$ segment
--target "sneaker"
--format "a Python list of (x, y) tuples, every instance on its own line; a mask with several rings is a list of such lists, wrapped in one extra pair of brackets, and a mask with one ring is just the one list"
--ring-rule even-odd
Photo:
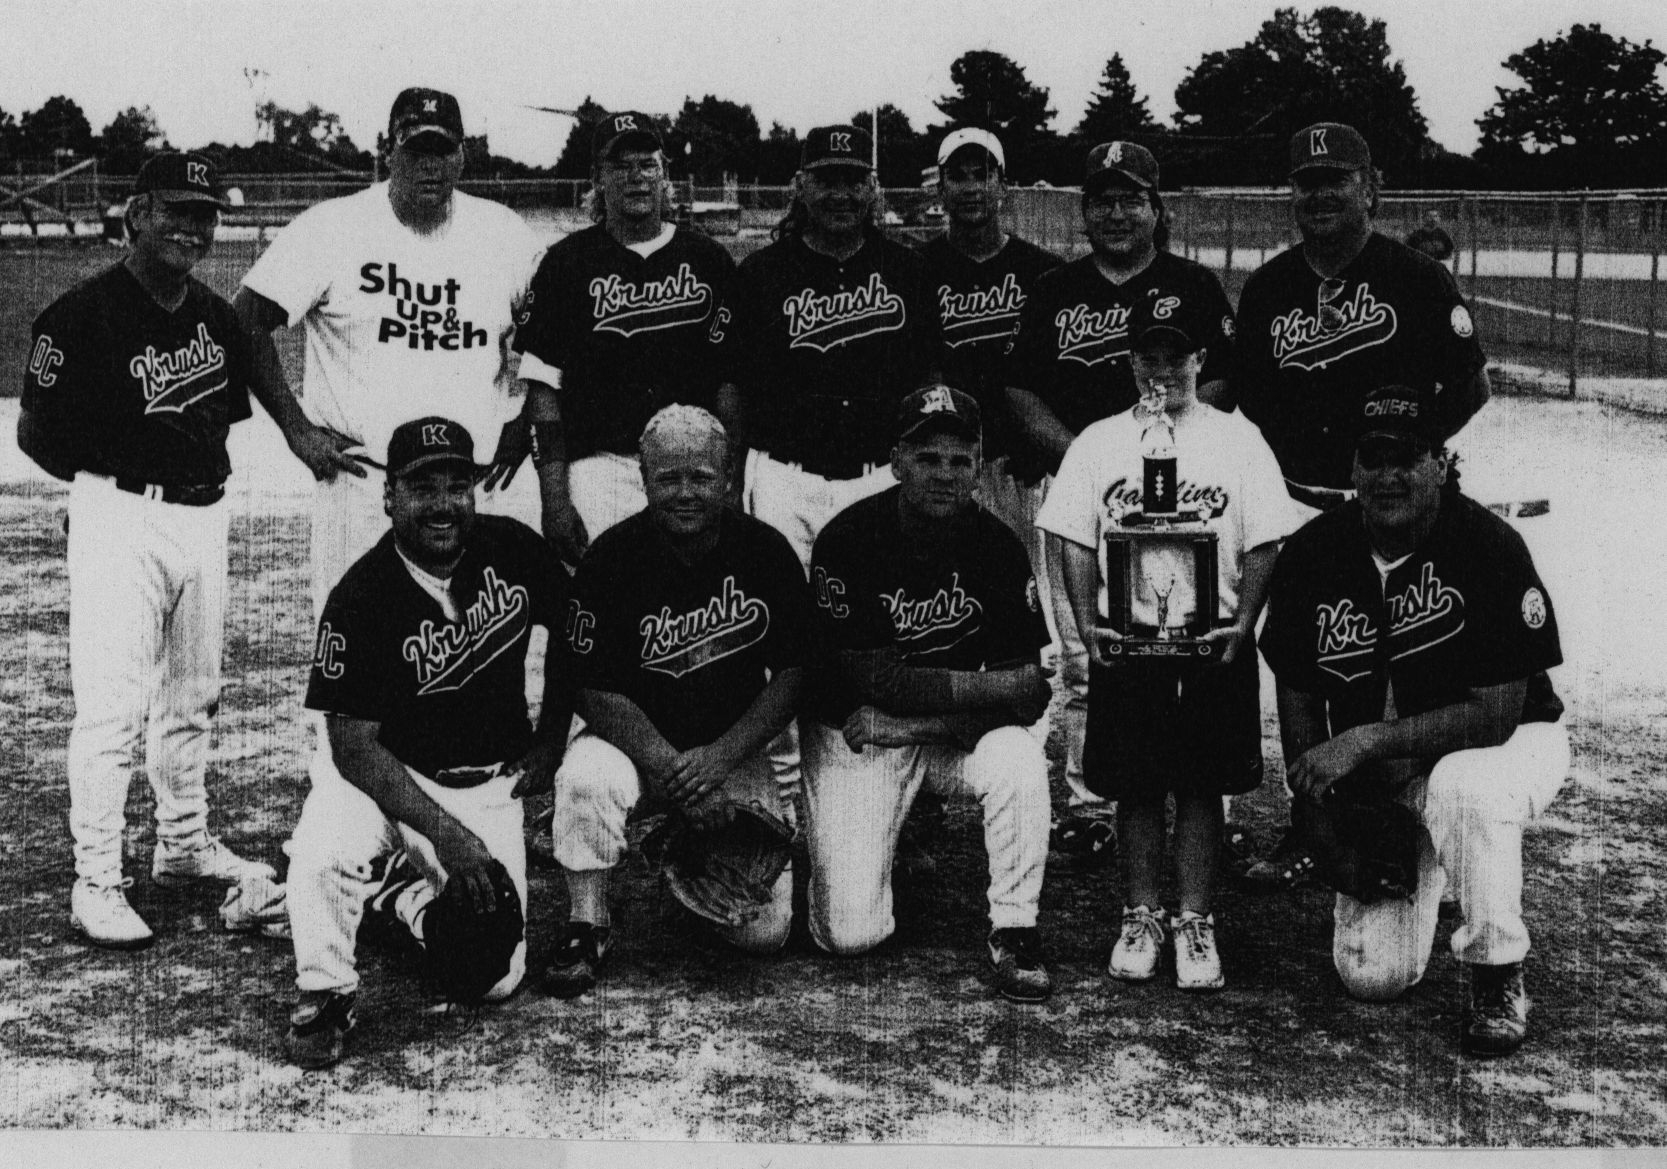
[(159, 842), (153, 855), (151, 874), (154, 882), (166, 886), (178, 886), (195, 879), (209, 879), (232, 883), (254, 876), (276, 877), (276, 870), (263, 862), (246, 860), (235, 853), (216, 837), (210, 836), (204, 844), (191, 848), (175, 850)]
[(1213, 915), (1200, 915), (1189, 911), (1183, 913), (1173, 921), (1176, 988), (1186, 991), (1210, 991), (1222, 989), (1225, 984), (1215, 940)]
[(1162, 909), (1139, 905), (1124, 908), (1121, 933), (1111, 952), (1108, 971), (1111, 977), (1130, 982), (1148, 981), (1156, 975), (1166, 934), (1167, 917)]
[(1470, 999), (1462, 1037), (1462, 1048), (1466, 1054), (1478, 1056), (1499, 1056), (1511, 1054), (1520, 1047), (1526, 1037), (1530, 1004), (1524, 985), (1521, 963), (1496, 966), (1472, 965)]
[(124, 891), (133, 884), (131, 879), (121, 879), (112, 884), (100, 884), (82, 877), (72, 887), (72, 924), (93, 944), (110, 949), (135, 950), (149, 946), (156, 936), (129, 903)]
[(597, 927), (587, 922), (568, 922), (558, 942), (555, 958), (545, 972), (541, 989), (557, 998), (574, 998), (595, 987), (601, 965), (610, 947), (612, 927)]
[(324, 991), (304, 991), (290, 1017), (290, 1026), (285, 1036), (285, 1049), (292, 1062), (305, 1069), (314, 1070), (330, 1067), (342, 1058), (346, 1037), (356, 1026), (356, 994)]
[(997, 989), (1008, 1000), (1023, 1003), (1040, 1003), (1051, 995), (1052, 981), (1043, 963), (1039, 931), (1032, 927), (997, 929), (992, 931), (987, 940), (990, 962), (994, 971)]
[(1316, 880), (1315, 873), (1316, 862), (1304, 844), (1300, 843), (1295, 829), (1288, 827), (1272, 854), (1248, 866), (1243, 875), (1247, 884), (1264, 892), (1288, 891), (1303, 887)]
[(1117, 840), (1115, 822), (1110, 816), (1079, 812), (1070, 815), (1055, 827), (1050, 843), (1050, 852), (1058, 858), (1050, 861), (1053, 866), (1075, 871), (1095, 871), (1109, 866), (1117, 857)]

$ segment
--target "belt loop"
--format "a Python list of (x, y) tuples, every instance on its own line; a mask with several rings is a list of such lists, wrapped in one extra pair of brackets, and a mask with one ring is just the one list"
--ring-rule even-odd
[(147, 499), (153, 501), (162, 501), (164, 489), (161, 486), (153, 484), (146, 484), (144, 494)]

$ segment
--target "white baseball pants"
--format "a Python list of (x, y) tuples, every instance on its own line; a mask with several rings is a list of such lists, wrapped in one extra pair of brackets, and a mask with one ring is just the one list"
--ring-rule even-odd
[(895, 930), (890, 873), (903, 820), (921, 787), (942, 795), (972, 795), (982, 804), (990, 876), (988, 900), (993, 929), (1034, 927), (1047, 857), (1050, 820), (1046, 759), (1041, 744), (1021, 726), (1000, 727), (985, 734), (970, 753), (948, 745), (850, 749), (841, 732), (807, 717), (803, 722), (806, 828), (811, 863), (809, 909), (811, 934), (820, 948), (836, 954), (859, 954), (886, 940)]
[(1428, 833), (1421, 843), (1418, 888), (1413, 898), (1366, 903), (1338, 894), (1334, 911), (1334, 964), (1349, 994), (1365, 1000), (1390, 1000), (1422, 979), (1433, 944), (1442, 892), (1451, 886), (1457, 894), (1463, 920), (1450, 939), (1451, 952), (1465, 964), (1499, 965), (1520, 962), (1529, 950), (1529, 937), (1521, 912), (1523, 824), (1545, 810), (1565, 782), (1571, 761), (1568, 734), (1564, 724), (1532, 723), (1519, 726), (1510, 739), (1495, 747), (1458, 751), (1441, 758), (1426, 779), (1412, 783), (1402, 799), (1419, 813)]
[[(626, 824), (643, 793), (637, 767), (622, 751), (593, 733), (581, 732), (571, 743), (556, 777), (552, 824), (555, 857), (569, 874), (604, 873), (618, 866), (627, 849)], [(792, 916), (792, 870), (790, 864), (773, 887), (771, 904), (755, 919), (740, 927), (718, 931), (732, 944), (751, 953), (776, 953), (787, 941)], [(740, 769), (751, 797), (793, 819), (791, 804), (781, 798), (764, 755), (747, 760)]]
[[(401, 847), (407, 849), (414, 869), (425, 878), (414, 895), (399, 898), (397, 913), (408, 927), (445, 884), (446, 875), (429, 840), (405, 824), (390, 818), (370, 796), (337, 774), (314, 779), (293, 838), (286, 847), (290, 855), (287, 894), (299, 990), (350, 993), (357, 989), (356, 936), (371, 889), (371, 864)], [(507, 773), (467, 790), (443, 787), (407, 768), (415, 784), (479, 838), (512, 877), (526, 916), (528, 896), (522, 802), (510, 796), (516, 777)], [(510, 972), (486, 995), (489, 1002), (507, 998), (525, 975), (526, 947), (524, 938), (513, 958)]]
[(204, 507), (173, 504), (118, 490), (111, 479), (81, 472), (70, 487), (67, 568), (70, 587), (70, 673), (76, 709), (66, 754), (76, 875), (103, 885), (121, 880), (125, 804), (137, 749), (144, 736), (146, 770), (155, 795), (158, 840), (187, 849), (207, 834), (206, 770), (211, 740), (211, 719), (218, 705), (227, 578), (228, 516), (225, 501)]
[(585, 527), (589, 540), (594, 541), (602, 532), (646, 508), (647, 503), (639, 457), (609, 452), (601, 452), (572, 462), (568, 468), (569, 496)]
[(1064, 691), (1063, 701), (1055, 709), (1066, 749), (1065, 780), (1069, 790), (1068, 803), (1073, 808), (1109, 808), (1109, 803), (1086, 786), (1082, 769), (1089, 700), (1089, 654), (1078, 629), (1065, 582), (1060, 538), (1047, 533), (1044, 537), (1046, 592), (1060, 649), (1058, 664)]

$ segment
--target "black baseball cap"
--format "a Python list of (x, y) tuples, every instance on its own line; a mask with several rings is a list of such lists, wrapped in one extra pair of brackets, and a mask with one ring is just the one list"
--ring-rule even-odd
[(1141, 190), (1153, 190), (1159, 185), (1159, 165), (1154, 155), (1144, 147), (1128, 141), (1111, 141), (1094, 146), (1088, 154), (1083, 191), (1087, 194), (1092, 194), (1118, 183), (1131, 185)]
[(433, 89), (414, 87), (405, 89), (396, 98), (390, 113), (389, 138), (393, 145), (400, 146), (421, 135), (432, 134), (441, 136), (455, 146), (463, 141), (464, 133), (459, 105), (454, 95)]
[(147, 194), (168, 203), (199, 203), (210, 204), (222, 210), (230, 208), (231, 204), (226, 198), (219, 184), (217, 171), (213, 163), (203, 155), (170, 151), (153, 156), (142, 165), (134, 184), (133, 194)]
[(1299, 171), (1315, 168), (1355, 171), (1369, 169), (1372, 165), (1369, 147), (1362, 135), (1352, 127), (1343, 123), (1324, 122), (1311, 125), (1297, 132), (1290, 141), (1290, 174), (1294, 176)]
[(1403, 444), (1405, 449), (1413, 448), (1435, 450), (1443, 443), (1445, 436), (1437, 417), (1435, 395), (1432, 388), (1399, 384), (1387, 384), (1372, 389), (1362, 403), (1356, 418), (1355, 447), (1378, 442)]
[(593, 131), (593, 161), (599, 161), (607, 157), (617, 146), (626, 143), (657, 151), (663, 151), (663, 141), (653, 117), (638, 111), (621, 111), (606, 115), (597, 122)]
[(437, 462), (455, 462), (467, 465), (472, 472), (476, 471), (472, 438), (467, 429), (457, 422), (438, 416), (430, 416), (401, 424), (392, 434), (388, 448), (387, 473), (390, 478), (396, 478)]
[(1213, 316), (1197, 297), (1159, 290), (1156, 294), (1140, 297), (1131, 309), (1127, 327), (1131, 348), (1140, 350), (1162, 339), (1178, 339), (1189, 352), (1196, 352), (1205, 347), (1205, 339), (1212, 333)]
[(971, 395), (946, 385), (938, 384), (919, 389), (904, 397), (899, 406), (898, 441), (903, 442), (932, 431), (943, 430), (977, 442), (981, 440), (981, 413), (978, 403)]
[(871, 169), (872, 138), (867, 131), (852, 125), (839, 124), (815, 127), (808, 132), (802, 144), (800, 170), (809, 170), (834, 166), (855, 166), (867, 170)]

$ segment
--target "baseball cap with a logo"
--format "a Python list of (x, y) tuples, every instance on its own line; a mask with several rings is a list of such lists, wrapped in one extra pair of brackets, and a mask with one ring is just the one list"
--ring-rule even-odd
[(1356, 421), (1355, 440), (1357, 448), (1372, 443), (1400, 444), (1434, 450), (1442, 444), (1445, 436), (1437, 417), (1435, 395), (1431, 389), (1400, 384), (1388, 384), (1373, 388), (1361, 405)]
[(965, 149), (981, 149), (994, 159), (998, 167), (1005, 171), (1006, 165), (1004, 149), (996, 135), (986, 129), (969, 127), (955, 130), (944, 137), (937, 150), (937, 164), (941, 167), (945, 166), (957, 151)]
[(426, 466), (441, 462), (457, 462), (475, 470), (473, 444), (468, 430), (460, 424), (442, 417), (430, 416), (405, 423), (396, 428), (391, 437), (388, 448), (387, 473), (390, 478), (400, 477)]
[(216, 168), (208, 158), (194, 153), (164, 152), (149, 159), (142, 165), (133, 188), (133, 194), (148, 194), (167, 203), (203, 203), (227, 210), (231, 205), (220, 188)]
[(1094, 193), (1114, 184), (1131, 184), (1142, 191), (1157, 188), (1159, 181), (1159, 167), (1155, 156), (1144, 147), (1128, 141), (1113, 141), (1096, 145), (1088, 154), (1084, 187), (1084, 193)]
[(1372, 165), (1369, 148), (1363, 136), (1351, 126), (1340, 123), (1316, 123), (1297, 132), (1290, 141), (1290, 172), (1293, 176), (1300, 171), (1312, 168), (1326, 168), (1349, 171), (1369, 169)]
[(422, 135), (439, 135), (455, 146), (463, 141), (464, 133), (459, 105), (454, 95), (429, 88), (414, 87), (405, 89), (396, 98), (390, 113), (389, 137), (395, 146), (401, 146)]
[(593, 160), (599, 161), (610, 155), (617, 146), (634, 145), (640, 148), (657, 151), (663, 150), (663, 142), (656, 124), (649, 115), (635, 111), (622, 111), (606, 115), (598, 121), (593, 132)]
[(943, 430), (977, 442), (981, 439), (981, 412), (977, 402), (971, 395), (943, 384), (937, 384), (916, 390), (902, 399), (899, 408), (898, 441), (904, 441), (936, 431)]
[(865, 169), (871, 169), (871, 137), (866, 131), (851, 125), (817, 126), (808, 132), (802, 144), (801, 170), (809, 170), (833, 166), (856, 166)]
[[(1138, 351), (1164, 340), (1178, 340), (1191, 353), (1202, 349), (1216, 322), (1197, 296), (1176, 294), (1166, 290), (1154, 290), (1155, 294), (1139, 297), (1131, 310), (1128, 322), (1128, 335), (1132, 348)], [(1225, 329), (1230, 334), (1231, 325)]]

